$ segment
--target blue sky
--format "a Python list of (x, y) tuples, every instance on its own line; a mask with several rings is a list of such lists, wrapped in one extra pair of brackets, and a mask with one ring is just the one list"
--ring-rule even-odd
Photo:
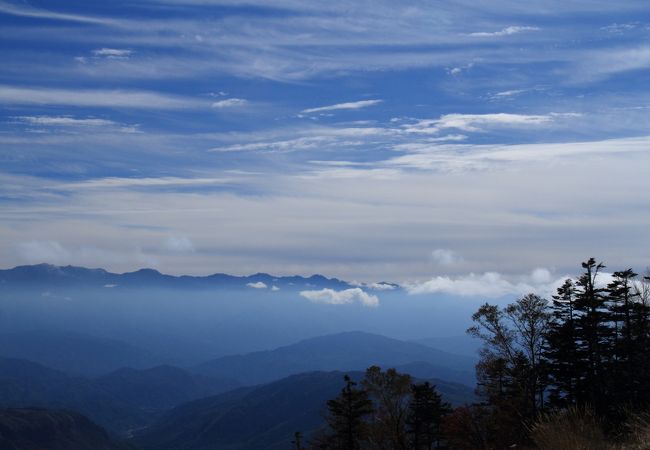
[(99, 266), (121, 272), (148, 265), (169, 273), (322, 273), (347, 279), (406, 281), (437, 279), (493, 283), (486, 271), (509, 283), (545, 282), (574, 271), (580, 261), (593, 254), (615, 268), (648, 266), (650, 183), (650, 9), (646, 1), (564, 1), (466, 0), (428, 2), (251, 0), (0, 1), (0, 250), (2, 267), (39, 262)]

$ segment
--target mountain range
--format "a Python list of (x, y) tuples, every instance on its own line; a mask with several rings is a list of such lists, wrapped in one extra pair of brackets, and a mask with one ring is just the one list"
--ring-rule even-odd
[(414, 362), (426, 363), (431, 377), (455, 381), (471, 385), (475, 384), (474, 369), (475, 360), (471, 357), (449, 353), (420, 344), (402, 341), (364, 332), (346, 332), (303, 340), (298, 343), (268, 351), (255, 352), (243, 355), (227, 356), (203, 363), (193, 368), (195, 372), (221, 378), (236, 378), (244, 384), (259, 384), (282, 378), (295, 373), (328, 370), (363, 370), (372, 365), (378, 365), (384, 367), (395, 367)]
[(0, 410), (0, 448), (6, 450), (136, 450), (133, 446), (113, 440), (106, 431), (82, 415), (71, 411), (34, 408), (12, 408), (10, 409)]
[(237, 387), (239, 383), (233, 380), (222, 380), (189, 373), (182, 369), (162, 366), (145, 370), (123, 369), (98, 378), (89, 378), (72, 376), (30, 361), (10, 358), (0, 358), (0, 407), (19, 407), (62, 408), (79, 412), (116, 434), (127, 435), (134, 429), (147, 426), (165, 411), (184, 402), (227, 391)]
[[(356, 330), (408, 340), (458, 335), (471, 324), (471, 315), (485, 299), (452, 298), (444, 295), (414, 295), (396, 285), (387, 283), (361, 285), (319, 275), (279, 277), (263, 274), (241, 277), (219, 274), (204, 277), (170, 276), (148, 269), (122, 274), (114, 274), (104, 270), (42, 264), (31, 266), (22, 266), (0, 271), (0, 327), (3, 333), (13, 333), (3, 341), (14, 343), (5, 347), (0, 338), (0, 355), (29, 359), (66, 371), (71, 370), (74, 354), (66, 348), (77, 348), (76, 354), (80, 355), (75, 374), (96, 375), (123, 367), (143, 368), (163, 364), (187, 366), (196, 365), (210, 359), (286, 346), (307, 338)], [(104, 361), (98, 361), (93, 352), (81, 348), (88, 335), (98, 338), (88, 349), (103, 348)], [(35, 332), (49, 333), (52, 338), (33, 338), (44, 342), (43, 348), (29, 341)], [(459, 342), (436, 346), (442, 349), (462, 347)], [(111, 364), (106, 364), (111, 354), (115, 356)]]
[[(241, 389), (188, 403), (171, 410), (152, 426), (134, 439), (134, 443), (146, 450), (223, 450), (288, 449), (295, 432), (300, 431), (306, 438), (323, 426), (327, 400), (336, 397), (344, 386), (344, 371), (313, 372), (294, 375), (258, 387)], [(472, 390), (465, 386), (438, 380), (430, 380), (448, 401), (448, 392), (456, 392), (456, 404), (473, 401)], [(346, 372), (358, 382), (363, 376), (363, 372)]]
[(119, 274), (110, 272), (100, 268), (88, 268), (73, 266), (57, 266), (49, 264), (17, 266), (13, 268), (0, 270), (0, 287), (87, 287), (122, 288), (150, 288), (154, 287), (178, 289), (225, 288), (245, 288), (262, 283), (269, 288), (273, 286), (291, 289), (303, 289), (311, 287), (342, 289), (354, 287), (347, 282), (317, 274), (308, 277), (298, 276), (287, 276), (279, 277), (264, 273), (259, 273), (247, 276), (237, 276), (220, 273), (204, 276), (176, 276), (164, 274), (154, 269), (144, 268), (136, 271)]
[(401, 371), (423, 379), (435, 379), (446, 399), (454, 403), (462, 403), (472, 398), (471, 389), (474, 379), (471, 369), (474, 359), (460, 355), (456, 355), (413, 343), (362, 332), (348, 332), (305, 340), (273, 350), (218, 358), (193, 367), (157, 366), (145, 369), (123, 368), (101, 376), (85, 376), (71, 375), (25, 359), (0, 358), (0, 407), (25, 407), (64, 408), (80, 412), (112, 432), (126, 436), (149, 426), (167, 411), (184, 403), (231, 391), (241, 386), (248, 386), (235, 392), (247, 392), (253, 387), (277, 382), (288, 377), (304, 373), (340, 371), (352, 372), (365, 370), (368, 366), (394, 367)]
[[(115, 436), (143, 449), (248, 449), (287, 448), (295, 430), (308, 435), (322, 425), (325, 402), (339, 393), (345, 372), (360, 380), (365, 369), (372, 365), (390, 368), (436, 384), (444, 399), (456, 405), (473, 401), (475, 352), (463, 337), (444, 338), (445, 331), (463, 329), (473, 303), (453, 299), (412, 296), (394, 284), (362, 288), (382, 299), (373, 307), (358, 301), (343, 303), (315, 301), (300, 294), (304, 290), (323, 290), (330, 295), (359, 285), (319, 275), (280, 277), (260, 273), (246, 277), (217, 274), (203, 277), (169, 276), (148, 268), (120, 275), (99, 269), (41, 264), (0, 270), (0, 408), (12, 408), (0, 422), (20, 448), (39, 448), (40, 436), (49, 436), (58, 443), (51, 448), (83, 448), (84, 442), (97, 442), (93, 448), (123, 448)], [(30, 430), (24, 417), (32, 417), (37, 427)], [(35, 441), (23, 440), (31, 435)]]

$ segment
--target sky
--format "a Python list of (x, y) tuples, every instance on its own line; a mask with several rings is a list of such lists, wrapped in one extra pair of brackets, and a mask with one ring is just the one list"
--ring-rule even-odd
[(320, 274), (368, 283), (382, 281), (458, 286), (528, 286), (579, 272), (579, 263), (592, 255), (614, 270), (632, 267), (642, 272), (650, 263), (650, 8), (646, 0), (544, 0), (332, 1), (262, 0), (118, 0), (109, 2), (0, 0), (0, 266), (41, 263), (102, 267), (119, 273), (149, 266), (171, 274), (233, 273)]

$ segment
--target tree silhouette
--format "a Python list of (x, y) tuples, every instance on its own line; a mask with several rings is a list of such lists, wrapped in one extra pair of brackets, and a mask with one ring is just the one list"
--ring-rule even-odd
[(322, 447), (334, 450), (356, 450), (361, 448), (361, 442), (367, 434), (367, 424), (364, 418), (373, 413), (373, 405), (365, 389), (356, 388), (356, 383), (352, 381), (348, 375), (344, 376), (345, 385), (338, 397), (327, 402), (328, 413), (327, 422), (332, 432), (326, 439), (326, 444)]
[(372, 366), (366, 370), (362, 385), (375, 403), (374, 418), (371, 429), (372, 448), (379, 449), (402, 450), (407, 449), (406, 422), (409, 406), (411, 391), (411, 376), (407, 374), (401, 374), (392, 368), (383, 372), (379, 366)]
[(412, 397), (409, 406), (408, 414), (406, 419), (407, 431), (410, 438), (410, 447), (414, 450), (429, 450), (436, 444), (435, 448), (439, 448), (441, 435), (441, 422), (443, 417), (451, 412), (451, 408), (449, 404), (443, 401), (441, 396), (429, 382), (417, 384), (411, 384), (411, 391)]

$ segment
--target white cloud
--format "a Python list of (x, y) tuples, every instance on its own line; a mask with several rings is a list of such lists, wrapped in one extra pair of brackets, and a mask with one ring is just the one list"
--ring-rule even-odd
[(372, 100), (365, 100), (353, 102), (349, 102), (319, 107), (306, 109), (305, 109), (300, 112), (307, 114), (318, 112), (330, 111), (335, 110), (354, 110), (363, 108), (371, 106), (378, 104), (383, 101), (378, 99), (374, 99)]
[(497, 298), (509, 295), (524, 295), (528, 293), (535, 293), (547, 297), (554, 293), (566, 277), (551, 279), (550, 272), (546, 269), (537, 269), (529, 275), (521, 277), (517, 280), (511, 280), (496, 272), (486, 272), (482, 274), (470, 274), (456, 277), (442, 276), (437, 276), (425, 282), (406, 285), (407, 291), (411, 294), (421, 294), (442, 293), (461, 296)]
[(233, 108), (238, 108), (246, 106), (249, 102), (247, 100), (239, 98), (231, 98), (227, 99), (214, 102), (210, 105), (214, 108), (220, 109)]
[(528, 89), (512, 89), (514, 90), (509, 90), (497, 92), (491, 95), (490, 94), (490, 99), (495, 99), (493, 100), (502, 99), (510, 99), (528, 91)]
[(452, 266), (460, 263), (462, 260), (457, 253), (452, 250), (448, 249), (435, 249), (431, 255), (433, 259), (438, 265), (443, 266)]
[(101, 49), (96, 49), (92, 51), (93, 55), (100, 57), (114, 58), (118, 58), (124, 59), (129, 57), (134, 51), (127, 49), (103, 48), (99, 48)]
[(592, 142), (505, 145), (437, 145), (425, 143), (399, 146), (400, 150), (411, 153), (396, 157), (385, 163), (390, 166), (408, 168), (429, 169), (456, 173), (480, 170), (489, 170), (496, 167), (503, 168), (503, 163), (538, 163), (544, 161), (558, 161), (562, 159), (586, 158), (590, 155), (594, 157), (613, 157), (618, 154), (622, 157), (627, 154), (639, 154), (646, 151), (649, 144), (650, 138), (644, 138), (616, 139)]
[(591, 51), (586, 51), (582, 53), (580, 59), (574, 63), (577, 65), (567, 75), (572, 78), (574, 82), (595, 81), (620, 73), (639, 70), (644, 70), (650, 68), (650, 46), (646, 45), (638, 45), (634, 46), (622, 46), (615, 48), (598, 49)]
[(493, 113), (491, 114), (449, 114), (441, 116), (439, 119), (424, 119), (418, 120), (414, 123), (403, 125), (403, 129), (408, 133), (433, 134), (437, 133), (445, 129), (456, 129), (468, 132), (477, 132), (484, 131), (485, 128), (506, 127), (538, 126), (550, 123), (556, 118), (567, 116), (554, 113), (543, 115), (527, 115), (507, 113)]
[[(442, 293), (467, 297), (478, 297), (497, 298), (505, 296), (521, 296), (530, 293), (534, 293), (550, 300), (567, 278), (573, 278), (567, 275), (563, 276), (554, 276), (548, 268), (536, 268), (531, 273), (517, 276), (506, 276), (497, 272), (486, 272), (482, 274), (471, 273), (454, 277), (446, 276), (437, 276), (422, 283), (413, 283), (404, 285), (410, 294), (427, 294)], [(600, 272), (596, 282), (597, 286), (604, 287), (613, 279), (611, 273)]]
[(533, 270), (531, 274), (531, 279), (534, 284), (543, 284), (551, 282), (552, 277), (551, 273), (548, 269), (544, 268), (538, 268)]
[(15, 118), (21, 121), (34, 125), (57, 126), (116, 126), (120, 124), (110, 120), (94, 118), (85, 118), (81, 119), (68, 116), (21, 116)]
[(254, 282), (248, 283), (245, 285), (251, 288), (258, 289), (265, 289), (268, 287), (264, 282), (258, 281), (259, 282)]
[(74, 190), (79, 189), (100, 189), (140, 187), (197, 186), (204, 186), (226, 184), (234, 180), (231, 178), (193, 178), (169, 177), (149, 178), (135, 178), (107, 177), (73, 183), (69, 183), (58, 185), (57, 188), (62, 189)]
[(264, 151), (275, 152), (281, 152), (321, 148), (323, 145), (331, 142), (332, 138), (325, 136), (315, 136), (313, 137), (305, 137), (286, 140), (263, 142), (256, 142), (241, 144), (237, 144), (221, 147), (212, 148), (210, 151), (215, 152)]
[(4, 1), (0, 1), (0, 12), (18, 16), (39, 18), (46, 19), (78, 22), (100, 24), (111, 24), (115, 22), (107, 19), (73, 14), (57, 13), (42, 9), (39, 9), (23, 5), (17, 5)]
[(37, 88), (26, 88), (7, 85), (0, 85), (0, 101), (9, 104), (63, 105), (86, 107), (91, 106), (112, 108), (116, 107), (140, 109), (174, 109), (195, 108), (208, 105), (202, 102), (187, 98), (147, 91), (107, 90), (84, 90)]
[(372, 136), (390, 135), (392, 131), (384, 128), (374, 127), (349, 127), (339, 128), (315, 127), (288, 131), (292, 135), (301, 134), (306, 136), (283, 139), (250, 142), (238, 144), (227, 145), (211, 148), (210, 152), (243, 152), (247, 151), (272, 152), (290, 152), (302, 150), (320, 150), (328, 148), (355, 147), (365, 145), (365, 139)]
[(530, 26), (509, 26), (507, 27), (495, 32), (478, 32), (470, 33), (469, 36), (480, 37), (493, 37), (506, 36), (520, 33), (530, 31), (539, 31), (541, 28)]
[(369, 294), (359, 288), (355, 288), (338, 291), (326, 288), (321, 290), (309, 290), (300, 292), (301, 296), (315, 303), (323, 303), (335, 305), (349, 304), (357, 301), (364, 305), (364, 306), (375, 307), (379, 305), (379, 300), (377, 296)]
[(601, 30), (614, 34), (621, 34), (627, 31), (633, 30), (639, 26), (639, 22), (634, 22), (630, 23), (620, 23), (622, 24), (614, 23), (607, 26), (601, 27)]
[(271, 287), (271, 291), (276, 292), (280, 290), (280, 288), (274, 285)]
[(474, 63), (470, 63), (465, 65), (455, 67), (447, 68), (447, 73), (453, 76), (456, 76), (467, 70), (472, 68), (474, 65)]
[(184, 253), (185, 252), (193, 252), (194, 248), (193, 244), (190, 239), (186, 236), (168, 236), (163, 243), (164, 248), (172, 252)]

